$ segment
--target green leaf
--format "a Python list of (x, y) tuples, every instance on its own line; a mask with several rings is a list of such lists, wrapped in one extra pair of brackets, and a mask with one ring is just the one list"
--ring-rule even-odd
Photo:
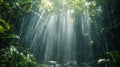
[(120, 62), (120, 56), (118, 51), (110, 51), (110, 54), (112, 58), (113, 62), (117, 63)]
[(21, 61), (16, 64), (20, 67), (28, 67), (28, 65), (25, 61)]
[(6, 34), (4, 38), (11, 38), (20, 39), (19, 35), (13, 34), (7, 34), (7, 36)]
[(0, 0), (0, 4), (4, 3), (3, 2), (3, 0)]
[(11, 52), (15, 51), (13, 52), (18, 52), (18, 51), (15, 46), (11, 46), (10, 49)]
[(4, 29), (0, 24), (0, 33), (4, 33)]
[(32, 1), (32, 0), (19, 0), (23, 3), (33, 2)]
[(9, 24), (4, 21), (6, 20), (0, 19), (0, 27), (1, 25), (0, 29), (2, 32), (10, 30), (10, 25)]

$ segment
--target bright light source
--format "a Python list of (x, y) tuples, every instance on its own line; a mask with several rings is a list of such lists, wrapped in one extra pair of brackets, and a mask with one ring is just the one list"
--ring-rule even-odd
[(71, 10), (71, 13), (75, 12), (73, 11), (75, 10)]
[(43, 1), (41, 6), (43, 6), (40, 8), (44, 9), (48, 9), (49, 10), (53, 8), (53, 3), (48, 0), (45, 0)]

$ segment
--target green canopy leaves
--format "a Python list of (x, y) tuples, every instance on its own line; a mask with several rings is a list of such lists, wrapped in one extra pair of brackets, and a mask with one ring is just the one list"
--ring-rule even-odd
[(4, 33), (6, 31), (10, 30), (10, 25), (7, 23), (2, 19), (0, 19), (0, 33)]

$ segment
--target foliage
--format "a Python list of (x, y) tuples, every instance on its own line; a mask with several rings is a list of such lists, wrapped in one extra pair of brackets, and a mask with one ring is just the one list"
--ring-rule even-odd
[(17, 41), (19, 38), (20, 40), (20, 37), (12, 32), (12, 28), (11, 24), (8, 23), (13, 23), (13, 18), (14, 20), (14, 22), (19, 23), (15, 21), (19, 19), (18, 18), (24, 14), (24, 12), (30, 12), (32, 9), (32, 0), (0, 0), (0, 67), (35, 67), (36, 64), (34, 56), (31, 54), (30, 53), (27, 49), (23, 49), (23, 48)]
[(71, 3), (71, 7), (76, 10), (81, 11), (85, 9), (86, 9), (87, 5), (86, 6), (87, 1), (85, 0), (73, 0)]
[(38, 67), (49, 67), (51, 65), (47, 64), (38, 64)]
[(6, 31), (10, 30), (10, 27), (8, 23), (7, 23), (2, 19), (0, 19), (0, 33), (4, 33), (4, 31)]
[(27, 12), (31, 11), (32, 7), (33, 3), (32, 5), (32, 0), (20, 0), (18, 1), (16, 0), (16, 4), (19, 8), (20, 9)]
[[(85, 5), (89, 3), (85, 0), (68, 0), (70, 1), (66, 0), (61, 0), (63, 1), (59, 0), (56, 1), (52, 0), (44, 0), (44, 2), (43, 0), (39, 6), (40, 10), (46, 10), (48, 12), (59, 12), (59, 11), (64, 9), (67, 8), (74, 10), (76, 10), (76, 12), (82, 11), (86, 9), (86, 8), (89, 6)], [(92, 2), (92, 4), (93, 4), (93, 3)]]
[(106, 66), (104, 67), (108, 67), (109, 63), (112, 64), (114, 64), (119, 67), (120, 61), (120, 56), (118, 51), (114, 50), (113, 51), (107, 52), (105, 53), (109, 56), (111, 56), (107, 58), (109, 59), (100, 59), (99, 58), (98, 63), (104, 64)]
[(110, 55), (113, 62), (119, 65), (120, 61), (120, 57), (119, 52), (114, 50), (115, 51), (112, 51), (106, 53)]
[(9, 24), (6, 22), (4, 21), (6, 20), (0, 19), (0, 39), (1, 43), (0, 44), (0, 48), (2, 48), (10, 45), (12, 43), (9, 43), (15, 40), (13, 39), (18, 39), (21, 38), (17, 35), (15, 34), (7, 33), (9, 32), (11, 28)]
[[(28, 50), (23, 50), (23, 52), (18, 51), (14, 46), (11, 46), (5, 49), (0, 51), (1, 54), (2, 52), (2, 55), (0, 55), (1, 59), (0, 57), (1, 62), (0, 63), (0, 67), (35, 67), (36, 63), (33, 55), (28, 52)], [(3, 57), (3, 58), (2, 59), (2, 57)]]
[(95, 13), (96, 15), (98, 11), (101, 11), (100, 7), (101, 8), (99, 4), (98, 6), (98, 2), (95, 0), (89, 0), (91, 1), (87, 0), (68, 0), (70, 1), (66, 0), (61, 0), (63, 1), (59, 0), (55, 1), (56, 0), (43, 0), (45, 1), (41, 1), (41, 4), (40, 2), (38, 6), (40, 11), (42, 10), (48, 12), (48, 14), (51, 13), (58, 13), (58, 12), (67, 8), (73, 10), (74, 10), (75, 13), (73, 13), (77, 15), (81, 12), (85, 12), (84, 11), (88, 10), (91, 16), (95, 16)]
[[(19, 39), (20, 37), (19, 36), (15, 34), (11, 34), (7, 33), (11, 28), (9, 24), (4, 21), (6, 20), (0, 19), (0, 42), (1, 40), (0, 46), (1, 50), (0, 48), (0, 67), (35, 67), (36, 64), (34, 56), (27, 51), (29, 50), (21, 49), (24, 51), (18, 51), (19, 48), (20, 50), (21, 46), (18, 45), (21, 45), (14, 40), (15, 39)], [(17, 48), (15, 47), (18, 47), (18, 50)], [(14, 45), (16, 46), (11, 46)]]
[(0, 7), (1, 5), (0, 10), (0, 14), (1, 12), (0, 17), (6, 19), (8, 15), (9, 16), (10, 15), (14, 17), (15, 18), (21, 16), (23, 13), (23, 11), (30, 12), (32, 8), (32, 0), (18, 0), (20, 1), (16, 0), (11, 0), (13, 1), (9, 0), (0, 0)]
[(53, 3), (48, 0), (44, 0), (40, 5), (39, 3), (40, 10), (45, 10), (50, 11), (53, 7), (52, 3), (53, 5)]

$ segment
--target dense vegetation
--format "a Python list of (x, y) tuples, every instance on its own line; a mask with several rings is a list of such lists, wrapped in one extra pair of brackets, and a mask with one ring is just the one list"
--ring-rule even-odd
[[(31, 11), (32, 4), (31, 3), (32, 1), (31, 0), (25, 1), (24, 0), (20, 2), (19, 1), (19, 5), (16, 1), (18, 0), (0, 0), (0, 67), (35, 67), (36, 63), (34, 56), (30, 53), (28, 49), (23, 48), (19, 43), (18, 40), (20, 39), (19, 34), (18, 36), (15, 32), (15, 30), (19, 29), (16, 27), (20, 24), (19, 20), (19, 17), (23, 16), (25, 12), (27, 12)], [(22, 6), (24, 10), (22, 10), (20, 6)]]
[[(106, 67), (112, 64), (119, 66), (120, 62), (120, 55), (119, 57), (120, 50), (119, 46), (120, 42), (120, 28), (119, 30), (120, 24), (120, 6), (119, 8), (120, 1), (118, 0), (76, 0), (71, 0), (69, 1), (65, 0), (64, 4), (66, 7), (74, 10), (74, 14), (76, 22), (75, 27), (76, 27), (77, 35), (80, 35), (77, 37), (78, 43), (80, 45), (77, 45), (78, 49), (77, 52), (78, 52), (77, 57), (78, 64), (84, 61), (81, 60), (85, 58), (86, 57), (79, 57), (82, 55), (80, 54), (83, 49), (78, 48), (81, 44), (82, 46), (82, 40), (80, 37), (83, 35), (79, 33), (81, 32), (81, 30), (77, 28), (82, 26), (81, 25), (78, 21), (80, 21), (80, 13), (83, 13), (84, 15), (84, 10), (88, 9), (89, 15), (90, 13), (91, 25), (91, 32), (92, 38), (91, 45), (94, 52), (93, 51), (93, 56), (87, 59), (91, 59), (88, 61), (97, 60), (103, 58), (105, 59), (103, 62), (99, 62), (106, 65)], [(34, 14), (40, 10), (44, 10), (49, 14), (51, 14), (59, 11), (61, 7), (61, 3), (63, 3), (59, 0), (58, 1), (50, 0), (46, 0), (43, 2), (40, 1), (42, 0), (34, 0), (34, 2), (31, 0), (0, 0), (0, 67), (35, 67), (36, 63), (36, 61), (34, 57), (30, 52), (29, 49), (23, 47), (20, 43), (20, 35), (19, 37), (21, 22), (22, 24), (21, 19), (23, 17), (28, 17), (27, 21), (29, 21), (29, 17), (27, 16), (31, 16), (31, 13), (35, 13)], [(97, 67), (95, 66), (99, 67), (98, 66), (97, 62), (96, 65), (94, 62), (94, 66)], [(101, 53), (96, 53), (96, 51), (98, 51)], [(110, 61), (107, 61), (106, 59), (110, 59)], [(47, 5), (44, 4), (49, 4)], [(100, 20), (97, 19), (102, 19)]]

